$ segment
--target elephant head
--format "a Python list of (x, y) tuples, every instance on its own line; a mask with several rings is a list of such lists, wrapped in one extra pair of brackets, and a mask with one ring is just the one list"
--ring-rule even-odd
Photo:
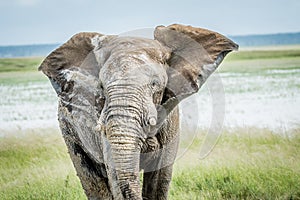
[(49, 55), (39, 67), (49, 78), (60, 99), (59, 108), (59, 121), (65, 140), (71, 140), (82, 148), (94, 163), (105, 163), (101, 173), (108, 178), (108, 186), (113, 198), (141, 199), (141, 194), (139, 181), (140, 153), (144, 148), (147, 138), (154, 137), (177, 104), (182, 100), (197, 92), (206, 80), (216, 69), (227, 53), (239, 47), (227, 38), (217, 33), (204, 29), (174, 24), (168, 27), (158, 26), (155, 30), (153, 39), (133, 37), (108, 36), (97, 33), (79, 33)]

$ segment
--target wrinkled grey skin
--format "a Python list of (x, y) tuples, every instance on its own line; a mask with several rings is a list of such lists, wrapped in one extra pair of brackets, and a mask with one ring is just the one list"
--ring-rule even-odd
[[(167, 199), (169, 186), (172, 174), (172, 167), (176, 155), (179, 138), (179, 117), (177, 105), (181, 100), (197, 92), (208, 77), (218, 66), (228, 52), (237, 49), (237, 45), (222, 35), (208, 30), (180, 25), (173, 25), (166, 27), (159, 26), (155, 29), (155, 40), (132, 37), (105, 36), (98, 33), (80, 33), (74, 36), (70, 40), (53, 52), (44, 60), (39, 69), (43, 71), (49, 78), (59, 98), (58, 119), (69, 153), (86, 194), (89, 199)], [(142, 189), (140, 184), (139, 175), (140, 170), (144, 170)]]

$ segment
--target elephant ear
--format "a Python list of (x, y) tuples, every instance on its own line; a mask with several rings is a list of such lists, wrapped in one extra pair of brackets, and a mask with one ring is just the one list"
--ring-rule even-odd
[(75, 143), (79, 147), (94, 160), (101, 162), (102, 155), (100, 155), (99, 143), (96, 142), (100, 140), (99, 134), (95, 129), (100, 114), (105, 100), (99, 87), (99, 76), (100, 66), (95, 56), (95, 50), (99, 50), (100, 43), (104, 41), (107, 36), (97, 33), (91, 33), (85, 32), (76, 34), (72, 38), (48, 55), (42, 63), (39, 68), (50, 80), (59, 98), (58, 117), (62, 133), (67, 144), (74, 144), (68, 147), (73, 148)]
[(93, 50), (95, 47), (92, 43), (93, 38), (95, 39), (102, 36), (101, 34), (97, 33), (82, 32), (75, 35), (65, 43), (57, 49), (50, 53), (42, 63), (39, 68), (44, 74), (48, 76), (55, 90), (58, 94), (63, 91), (66, 83), (64, 78), (63, 73), (68, 70), (73, 71), (79, 70), (84, 71), (92, 76), (97, 77), (100, 69), (94, 55)]
[(189, 26), (175, 24), (167, 27), (161, 26), (156, 27), (153, 37), (163, 45), (168, 47), (171, 51), (171, 55), (168, 61), (167, 60), (169, 67), (167, 72), (168, 76), (168, 81), (161, 104), (165, 113), (159, 118), (164, 118), (181, 100), (197, 92), (210, 75), (215, 71), (226, 55), (228, 53), (238, 49), (238, 45), (221, 34), (208, 30), (200, 28), (196, 28)]

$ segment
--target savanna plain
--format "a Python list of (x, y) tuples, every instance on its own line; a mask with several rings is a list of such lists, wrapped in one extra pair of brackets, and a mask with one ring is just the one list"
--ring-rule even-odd
[[(300, 198), (300, 121), (297, 117), (300, 109), (299, 103), (300, 83), (300, 47), (296, 46), (282, 47), (243, 49), (228, 56), (220, 67), (219, 73), (224, 82), (224, 87), (227, 108), (237, 104), (242, 107), (266, 107), (270, 109), (262, 114), (256, 110), (257, 116), (251, 116), (252, 120), (240, 123), (239, 119), (248, 118), (247, 111), (235, 106), (234, 115), (225, 109), (225, 118), (224, 125), (212, 151), (204, 158), (199, 155), (210, 126), (200, 126), (196, 131), (191, 128), (182, 128), (181, 132), (182, 138), (178, 155), (174, 168), (173, 177), (169, 194), (171, 200), (192, 199), (278, 199), (295, 200)], [(49, 82), (37, 69), (43, 58), (16, 58), (12, 59), (0, 59), (0, 86), (1, 90), (0, 109), (0, 199), (86, 199), (69, 156), (58, 127), (56, 118), (57, 100)], [(279, 121), (264, 120), (273, 118), (277, 114), (274, 110), (279, 110), (279, 116), (284, 116), (283, 120)], [(265, 99), (272, 99), (273, 103), (265, 103)], [(249, 103), (240, 97), (249, 98)], [(282, 107), (282, 102), (288, 106)], [(229, 124), (236, 119), (235, 123)]]

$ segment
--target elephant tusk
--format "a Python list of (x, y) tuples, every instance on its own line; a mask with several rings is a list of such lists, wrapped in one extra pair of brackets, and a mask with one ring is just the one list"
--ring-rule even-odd
[(157, 123), (156, 119), (154, 117), (150, 117), (149, 122), (149, 123), (151, 126), (155, 126)]

